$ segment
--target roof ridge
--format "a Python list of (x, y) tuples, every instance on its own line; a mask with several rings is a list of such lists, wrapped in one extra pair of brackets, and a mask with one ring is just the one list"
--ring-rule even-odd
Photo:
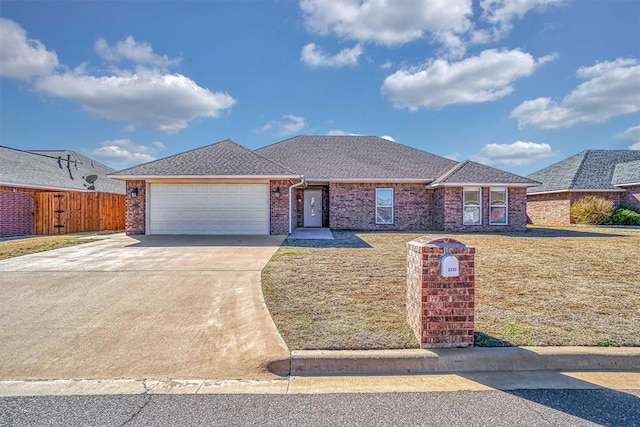
[(434, 183), (438, 182), (443, 181), (452, 175), (459, 170), (466, 164), (467, 164), (471, 161), (467, 160), (463, 160), (465, 161), (459, 162), (448, 170), (443, 174), (435, 179)]
[(293, 171), (281, 164), (259, 153), (254, 150), (248, 150), (250, 151), (257, 156), (277, 166), (282, 168), (287, 171), (293, 173), (291, 174), (295, 174), (297, 173)]
[(569, 185), (568, 190), (572, 189), (576, 183), (581, 171), (583, 168), (587, 158), (591, 150), (585, 150), (582, 152), (578, 153), (578, 155), (582, 154), (582, 158), (578, 167)]

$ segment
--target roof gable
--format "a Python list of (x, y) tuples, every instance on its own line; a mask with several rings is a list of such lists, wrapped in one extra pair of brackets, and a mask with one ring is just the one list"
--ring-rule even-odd
[(530, 186), (540, 184), (531, 179), (475, 162), (466, 160), (458, 164), (442, 175), (430, 185), (434, 186), (461, 184), (493, 184), (519, 186)]
[[(527, 176), (543, 184), (529, 189), (529, 193), (535, 193), (561, 191), (613, 191), (617, 190), (614, 173), (618, 164), (640, 160), (640, 151), (636, 150), (586, 150)], [(629, 170), (623, 167), (618, 173), (619, 177), (626, 176), (633, 172), (632, 165)]]
[[(94, 191), (121, 194), (125, 193), (124, 183), (106, 177), (112, 173), (113, 169), (90, 158), (70, 150), (44, 150), (24, 151), (2, 146), (0, 146), (0, 184), (36, 188), (79, 191)], [(94, 174), (98, 178), (92, 183), (88, 182), (86, 178)]]
[(324, 181), (355, 180), (408, 180), (431, 181), (444, 172), (454, 166), (457, 162), (385, 139), (372, 136), (299, 136), (258, 149), (256, 152), (280, 163), (311, 180)]
[(134, 176), (229, 176), (294, 176), (294, 173), (273, 161), (230, 140), (226, 140), (216, 143), (126, 169), (113, 174), (114, 178)]

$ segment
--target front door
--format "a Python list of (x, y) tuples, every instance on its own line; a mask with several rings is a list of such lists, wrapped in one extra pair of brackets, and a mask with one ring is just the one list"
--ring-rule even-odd
[(304, 227), (322, 227), (322, 190), (304, 190)]

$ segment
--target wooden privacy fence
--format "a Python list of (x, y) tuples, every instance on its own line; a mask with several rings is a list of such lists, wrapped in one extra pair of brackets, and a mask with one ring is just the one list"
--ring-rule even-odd
[(34, 234), (51, 235), (93, 231), (110, 231), (125, 230), (125, 195), (90, 192), (35, 192), (34, 197)]

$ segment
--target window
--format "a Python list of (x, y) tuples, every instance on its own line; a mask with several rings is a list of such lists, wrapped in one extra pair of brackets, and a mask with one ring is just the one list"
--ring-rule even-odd
[(464, 188), (463, 193), (463, 225), (481, 225), (481, 188)]
[(376, 209), (375, 216), (376, 214), (375, 224), (394, 224), (393, 196), (393, 189), (387, 188), (382, 189), (376, 189)]
[(490, 225), (508, 225), (508, 209), (507, 188), (490, 188)]

